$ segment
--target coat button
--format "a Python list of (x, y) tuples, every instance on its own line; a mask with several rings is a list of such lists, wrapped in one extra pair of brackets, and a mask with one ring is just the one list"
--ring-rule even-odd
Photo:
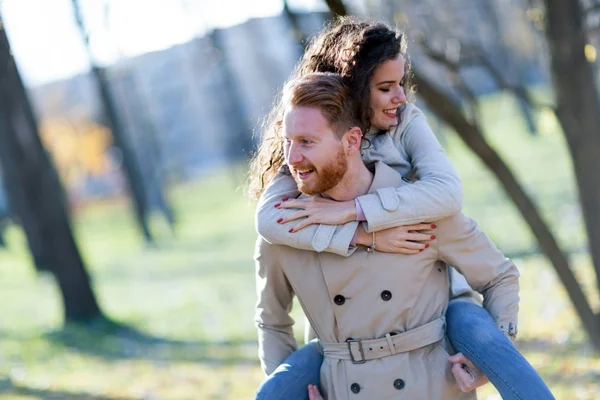
[(359, 384), (355, 383), (353, 383), (350, 387), (351, 391), (355, 394), (358, 394), (360, 392), (360, 388)]
[(344, 304), (345, 302), (345, 297), (341, 295), (336, 295), (334, 298), (334, 300), (335, 304), (340, 306)]
[(382, 293), (381, 291), (381, 298), (385, 301), (389, 301), (392, 297), (392, 293), (390, 291), (386, 290), (385, 289)]
[(395, 389), (400, 390), (404, 388), (405, 386), (405, 382), (401, 379), (396, 379), (393, 384)]

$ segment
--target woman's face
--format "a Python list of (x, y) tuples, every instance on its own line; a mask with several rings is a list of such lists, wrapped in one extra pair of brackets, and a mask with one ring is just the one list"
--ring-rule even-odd
[(396, 59), (386, 61), (377, 67), (370, 82), (370, 105), (373, 111), (373, 115), (371, 121), (371, 126), (381, 130), (387, 130), (399, 123), (397, 112), (400, 105), (406, 103), (407, 99), (405, 93), (404, 83), (405, 59), (400, 53)]

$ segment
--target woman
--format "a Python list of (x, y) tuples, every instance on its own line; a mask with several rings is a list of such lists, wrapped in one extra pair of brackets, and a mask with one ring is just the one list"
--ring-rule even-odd
[[(300, 76), (310, 72), (334, 72), (342, 75), (352, 90), (360, 107), (357, 111), (366, 130), (363, 158), (366, 162), (381, 160), (405, 176), (414, 170), (415, 184), (363, 196), (349, 202), (336, 202), (316, 197), (310, 200), (288, 200), (299, 195), (294, 181), (285, 170), (279, 130), (282, 112), (281, 104), (273, 110), (258, 153), (251, 165), (251, 192), (261, 196), (257, 212), (257, 226), (259, 233), (269, 242), (307, 250), (332, 252), (342, 255), (351, 255), (356, 245), (373, 246), (379, 251), (413, 254), (423, 250), (433, 236), (420, 231), (431, 228), (430, 224), (418, 224), (423, 221), (434, 221), (454, 214), (461, 209), (461, 187), (459, 178), (427, 124), (423, 114), (406, 100), (410, 68), (407, 61), (404, 37), (383, 24), (373, 24), (344, 17), (329, 27), (312, 42), (294, 74)], [(448, 359), (454, 364), (453, 371), (462, 389), (466, 391), (485, 383), (485, 377), (477, 371), (477, 366), (491, 380), (505, 399), (553, 399), (542, 380), (510, 342), (516, 333), (516, 323), (497, 327), (488, 312), (473, 303), (472, 290), (455, 270), (452, 276), (453, 299), (446, 314), (449, 340), (460, 353)], [(313, 342), (291, 355), (257, 392), (257, 399), (307, 398), (307, 385), (318, 384), (319, 368), (322, 358)], [(349, 229), (343, 224), (356, 220), (366, 221), (368, 234), (360, 224), (358, 230)], [(311, 397), (316, 396), (311, 385)]]

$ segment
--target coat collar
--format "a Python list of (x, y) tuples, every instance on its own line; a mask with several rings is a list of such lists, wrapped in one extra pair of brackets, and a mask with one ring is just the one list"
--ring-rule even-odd
[[(367, 193), (375, 193), (377, 190), (391, 187), (396, 188), (406, 183), (402, 180), (402, 176), (396, 171), (381, 161), (376, 161), (368, 165), (367, 168), (375, 175)], [(316, 195), (326, 198), (331, 198), (323, 193)], [(306, 197), (307, 195), (302, 194), (301, 197)]]
[(400, 186), (404, 183), (399, 173), (390, 167), (386, 164), (380, 161), (377, 161), (370, 166), (372, 171), (374, 167), (374, 177), (370, 187), (367, 193), (373, 193), (380, 189), (385, 188), (392, 187), (396, 188)]

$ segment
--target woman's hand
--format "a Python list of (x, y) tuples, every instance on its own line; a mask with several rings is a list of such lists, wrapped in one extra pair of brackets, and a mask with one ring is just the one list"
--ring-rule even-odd
[[(436, 228), (436, 225), (428, 224), (416, 224), (386, 229), (381, 231), (375, 232), (375, 249), (380, 252), (404, 254), (417, 254), (430, 246), (425, 242), (433, 240), (437, 237), (430, 233), (423, 233), (420, 231), (428, 231)], [(365, 231), (361, 224), (357, 229), (356, 244), (370, 247), (373, 243), (373, 234)]]
[(282, 224), (302, 218), (305, 218), (292, 228), (291, 232), (295, 232), (309, 225), (314, 224), (340, 225), (356, 219), (356, 208), (354, 200), (340, 202), (330, 199), (323, 198), (319, 196), (311, 196), (311, 197), (299, 199), (284, 199), (274, 206), (280, 209), (300, 209), (300, 210), (286, 217), (280, 219), (276, 222)]
[(453, 365), (451, 370), (461, 391), (465, 392), (469, 392), (489, 382), (489, 381), (486, 375), (461, 353), (458, 353), (449, 357), (448, 360)]
[(324, 400), (319, 391), (316, 385), (308, 385), (308, 388), (309, 400)]

